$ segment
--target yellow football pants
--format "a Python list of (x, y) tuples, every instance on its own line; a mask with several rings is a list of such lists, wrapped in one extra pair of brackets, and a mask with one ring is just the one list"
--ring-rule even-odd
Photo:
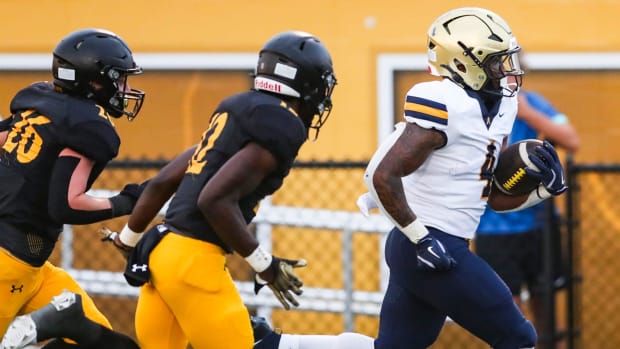
[(151, 253), (149, 260), (152, 281), (142, 286), (136, 312), (136, 332), (141, 349), (185, 349), (189, 341), (194, 349), (251, 349), (253, 345), (253, 335), (249, 318), (249, 314), (225, 265), (225, 254), (219, 246), (172, 233), (168, 233)]
[(0, 247), (0, 334), (4, 334), (9, 325), (16, 316), (26, 314), (43, 307), (51, 301), (52, 297), (58, 295), (65, 289), (81, 295), (84, 312), (88, 318), (111, 329), (110, 324), (103, 314), (97, 309), (93, 301), (69, 274), (61, 268), (56, 267), (49, 262), (40, 267), (34, 267), (16, 258)]

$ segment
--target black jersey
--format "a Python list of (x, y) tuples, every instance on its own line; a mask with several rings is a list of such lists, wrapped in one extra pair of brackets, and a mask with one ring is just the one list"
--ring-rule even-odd
[(302, 121), (288, 105), (277, 97), (253, 90), (232, 96), (222, 101), (212, 116), (209, 128), (204, 133), (201, 141), (191, 160), (184, 177), (167, 211), (165, 222), (185, 234), (201, 240), (217, 244), (227, 251), (232, 251), (222, 241), (206, 220), (197, 205), (198, 197), (204, 186), (223, 164), (248, 143), (254, 142), (269, 150), (279, 162), (279, 168), (259, 184), (255, 191), (240, 200), (239, 205), (245, 219), (248, 224), (255, 215), (255, 208), (259, 200), (276, 191), (282, 184), (283, 180), (288, 174), (301, 146), (307, 138), (307, 131)]
[(90, 186), (105, 165), (117, 155), (120, 144), (120, 140), (112, 122), (102, 107), (90, 100), (57, 92), (51, 83), (41, 82), (32, 85), (18, 92), (11, 102), (11, 118), (8, 137), (2, 148), (2, 155), (0, 159), (0, 245), (19, 257), (30, 262), (38, 264), (47, 259), (62, 229), (62, 222), (53, 221), (48, 212), (48, 200), (51, 175), (58, 155), (66, 147), (95, 160), (95, 168), (88, 182)]

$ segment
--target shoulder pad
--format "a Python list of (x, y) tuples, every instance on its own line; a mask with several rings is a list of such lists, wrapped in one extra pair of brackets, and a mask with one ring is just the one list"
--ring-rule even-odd
[(296, 157), (300, 147), (305, 142), (307, 135), (305, 127), (300, 119), (288, 109), (282, 106), (271, 104), (261, 104), (254, 108), (249, 118), (248, 123), (245, 128), (251, 139), (260, 144), (269, 150), (280, 159), (292, 161)]

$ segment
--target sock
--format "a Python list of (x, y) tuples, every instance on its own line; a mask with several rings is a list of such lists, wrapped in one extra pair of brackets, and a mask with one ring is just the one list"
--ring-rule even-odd
[(324, 349), (374, 349), (374, 339), (365, 335), (354, 333), (344, 333), (339, 335), (289, 335), (283, 334), (278, 349), (315, 349), (319, 348)]

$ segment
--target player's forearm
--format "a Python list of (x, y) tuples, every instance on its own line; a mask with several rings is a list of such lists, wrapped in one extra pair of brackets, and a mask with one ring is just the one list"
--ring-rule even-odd
[(0, 133), (0, 147), (4, 145), (7, 139), (8, 135), (8, 131), (3, 131), (1, 132)]
[(258, 242), (255, 238), (248, 230), (247, 224), (236, 201), (217, 200), (209, 203), (198, 204), (203, 214), (211, 226), (223, 242), (244, 257), (249, 255), (258, 247)]
[(412, 222), (417, 218), (407, 204), (401, 178), (393, 176), (383, 176), (377, 172), (375, 174), (374, 187), (379, 202), (388, 216), (398, 225), (402, 227), (406, 226)]
[(176, 191), (184, 175), (187, 164), (196, 147), (192, 146), (171, 161), (159, 171), (157, 175), (150, 179), (148, 184), (138, 199), (127, 224), (131, 231), (140, 233), (144, 231), (150, 223), (157, 215), (161, 209)]

